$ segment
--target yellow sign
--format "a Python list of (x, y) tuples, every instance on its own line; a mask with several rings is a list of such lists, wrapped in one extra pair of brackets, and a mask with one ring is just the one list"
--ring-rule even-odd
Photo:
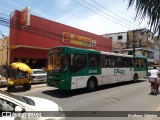
[(12, 44), (11, 49), (15, 49), (19, 47), (17, 45), (13, 45)]
[(63, 41), (64, 43), (76, 45), (88, 47), (92, 47), (92, 40), (93, 39), (89, 38), (82, 36), (77, 35), (66, 32), (63, 32)]

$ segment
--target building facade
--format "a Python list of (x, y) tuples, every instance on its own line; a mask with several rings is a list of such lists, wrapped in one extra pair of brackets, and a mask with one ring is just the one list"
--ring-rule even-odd
[(126, 48), (127, 36), (127, 32), (119, 32), (117, 33), (105, 34), (102, 36), (108, 38), (112, 39), (112, 52), (121, 53), (122, 53), (123, 49)]
[[(153, 35), (149, 30), (145, 29), (139, 29), (137, 30), (133, 30), (125, 32), (115, 33), (108, 34), (104, 35), (103, 36), (107, 38), (112, 38), (113, 42), (113, 47), (112, 51), (114, 52), (122, 53), (123, 54), (128, 54), (132, 55), (133, 54), (142, 56), (141, 55), (148, 57), (148, 62), (151, 63), (156, 62), (154, 61), (159, 61), (160, 59), (158, 59), (159, 57), (156, 58), (156, 56), (159, 56), (159, 52), (158, 48), (160, 47), (155, 47), (155, 43), (153, 39)], [(116, 48), (118, 49), (115, 52), (115, 47)]]
[(19, 11), (15, 11), (11, 18), (11, 23), (9, 43), (10, 48), (9, 53), (10, 51), (9, 63), (15, 62), (19, 61), (27, 63), (31, 68), (34, 68), (46, 66), (48, 50), (51, 48), (58, 46), (67, 46), (83, 48), (88, 49), (93, 49), (103, 51), (111, 52), (112, 40), (95, 34), (91, 33), (75, 28), (59, 23), (32, 15), (30, 15), (30, 24), (26, 26), (21, 25), (21, 12)]

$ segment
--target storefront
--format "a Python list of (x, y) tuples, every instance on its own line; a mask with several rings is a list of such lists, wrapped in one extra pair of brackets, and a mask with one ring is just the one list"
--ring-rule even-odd
[(27, 19), (29, 23), (29, 24), (25, 25), (21, 23), (22, 16), (20, 11), (15, 11), (12, 16), (11, 20), (10, 37), (9, 42), (10, 46), (10, 50), (9, 63), (20, 61), (24, 62), (31, 66), (33, 68), (39, 68), (44, 66), (45, 67), (47, 63), (47, 59), (48, 49), (49, 49), (56, 46), (67, 46), (78, 47), (88, 49), (93, 49), (110, 52), (112, 49), (112, 40), (110, 39), (105, 38), (101, 36), (84, 31), (59, 23), (42, 18), (38, 17), (39, 16), (30, 15)]

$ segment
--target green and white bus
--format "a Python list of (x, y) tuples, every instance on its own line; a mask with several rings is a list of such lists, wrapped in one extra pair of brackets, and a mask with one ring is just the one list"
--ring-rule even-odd
[(114, 53), (110, 52), (104, 52), (90, 49), (86, 49), (76, 48), (64, 46), (59, 46), (61, 47), (55, 47), (49, 50), (48, 56), (47, 85), (50, 86), (65, 90), (69, 90), (81, 88), (85, 88), (85, 87), (90, 91), (91, 91), (95, 90), (97, 86), (128, 81), (135, 81), (135, 82), (140, 78), (141, 78), (147, 77), (147, 58), (143, 56), (135, 56), (123, 54)]

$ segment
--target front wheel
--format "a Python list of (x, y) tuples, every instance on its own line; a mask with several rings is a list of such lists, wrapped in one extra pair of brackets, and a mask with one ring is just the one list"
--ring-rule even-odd
[(90, 92), (94, 91), (96, 89), (97, 85), (97, 83), (95, 79), (91, 78), (90, 78), (87, 83), (87, 90)]
[(138, 80), (138, 75), (136, 73), (133, 78), (133, 82), (137, 82)]
[(7, 91), (11, 92), (15, 92), (16, 89), (15, 86), (7, 86)]
[(30, 90), (31, 89), (31, 85), (29, 84), (24, 84), (23, 87), (24, 90)]

